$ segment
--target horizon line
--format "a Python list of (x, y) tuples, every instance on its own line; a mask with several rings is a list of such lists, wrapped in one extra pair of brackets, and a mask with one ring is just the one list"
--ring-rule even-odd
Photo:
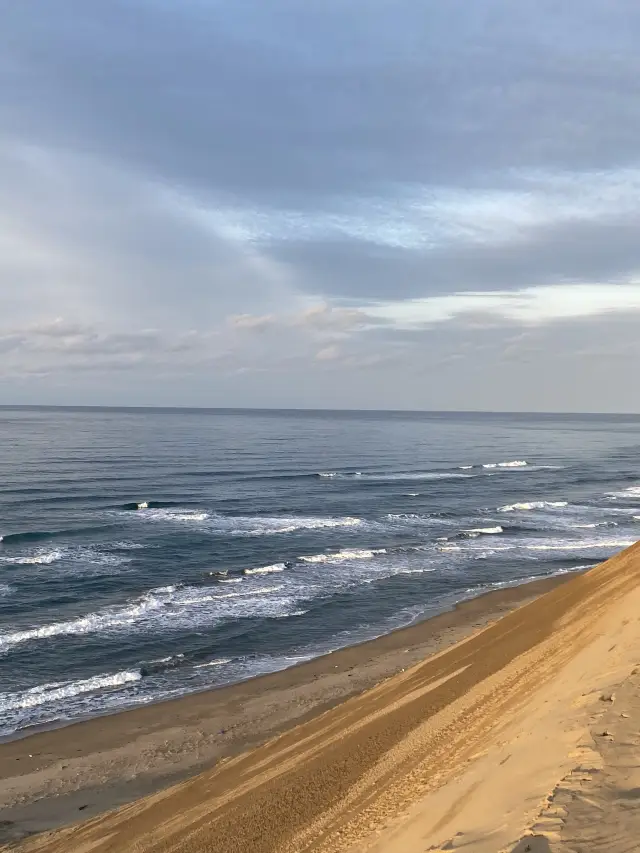
[(612, 412), (541, 410), (500, 410), (478, 409), (386, 409), (364, 408), (284, 407), (220, 406), (123, 405), (117, 404), (98, 405), (80, 404), (17, 404), (1, 403), (0, 411), (24, 410), (67, 411), (124, 411), (144, 413), (160, 412), (247, 413), (295, 413), (377, 414), (434, 415), (517, 415), (540, 416), (578, 416), (601, 417), (640, 417), (640, 411)]

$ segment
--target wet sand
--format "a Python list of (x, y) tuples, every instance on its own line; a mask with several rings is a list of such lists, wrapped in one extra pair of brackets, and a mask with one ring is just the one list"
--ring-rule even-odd
[(19, 839), (30, 834), (69, 824), (114, 808), (196, 774), (225, 757), (235, 755), (320, 714), (472, 634), (513, 609), (568, 580), (567, 575), (491, 592), (460, 604), (452, 610), (390, 634), (283, 671), (238, 684), (34, 734), (0, 746), (0, 842)]

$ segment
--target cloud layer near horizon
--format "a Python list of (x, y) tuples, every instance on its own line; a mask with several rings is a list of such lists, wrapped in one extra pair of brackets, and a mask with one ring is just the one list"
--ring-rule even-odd
[(0, 2), (4, 26), (0, 37), (0, 402), (12, 402), (640, 411), (635, 379), (640, 317), (640, 162), (637, 152), (640, 9), (629, 0), (570, 0), (566, 3), (444, 0), (429, 4), (326, 0), (222, 3), (217, 0), (106, 0)]

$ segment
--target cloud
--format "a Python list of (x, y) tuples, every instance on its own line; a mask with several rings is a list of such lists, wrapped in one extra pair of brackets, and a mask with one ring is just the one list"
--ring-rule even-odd
[(315, 357), (317, 361), (334, 361), (340, 358), (341, 354), (341, 351), (339, 347), (335, 345), (331, 345), (322, 349), (318, 351)]
[[(345, 3), (341, 0), (239, 0), (235, 3), (110, 3), (50, 0), (34, 16), (32, 4), (1, 2), (5, 24), (0, 34), (0, 342), (5, 377), (58, 377), (73, 398), (122, 402), (140, 398), (226, 404), (454, 406), (522, 407), (514, 366), (503, 365), (509, 347), (533, 394), (531, 406), (551, 405), (546, 383), (555, 356), (579, 377), (556, 381), (593, 409), (585, 368), (571, 353), (592, 351), (579, 340), (587, 328), (598, 339), (601, 362), (611, 361), (619, 406), (625, 400), (623, 353), (632, 337), (627, 325), (618, 344), (611, 338), (624, 319), (638, 320), (640, 268), (640, 161), (637, 150), (640, 7), (629, 0), (569, 0), (560, 7), (549, 0), (440, 0), (426, 5), (407, 0)], [(5, 378), (0, 399), (11, 402), (17, 386)], [(496, 392), (495, 370), (507, 370), (511, 381)], [(613, 389), (597, 391), (603, 406), (613, 406)], [(34, 379), (33, 402), (49, 389)], [(523, 325), (533, 338), (515, 341)]]
[(382, 303), (367, 310), (371, 318), (381, 318), (401, 328), (409, 328), (436, 323), (444, 323), (463, 316), (492, 318), (503, 321), (520, 324), (537, 324), (557, 321), (598, 317), (627, 312), (640, 312), (640, 283), (631, 282), (623, 284), (600, 285), (590, 284), (561, 284), (527, 288), (514, 291), (461, 292), (447, 296)]

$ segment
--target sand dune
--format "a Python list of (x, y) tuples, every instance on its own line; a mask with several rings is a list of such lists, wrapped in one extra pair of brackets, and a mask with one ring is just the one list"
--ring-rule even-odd
[(227, 759), (192, 779), (87, 822), (27, 839), (13, 849), (45, 853), (206, 853), (297, 853), (301, 851), (368, 853), (415, 853), (461, 849), (482, 853), (560, 850), (628, 851), (640, 848), (640, 755), (640, 675), (633, 672), (640, 659), (640, 544), (582, 575), (574, 578), (464, 640), (247, 753)]

